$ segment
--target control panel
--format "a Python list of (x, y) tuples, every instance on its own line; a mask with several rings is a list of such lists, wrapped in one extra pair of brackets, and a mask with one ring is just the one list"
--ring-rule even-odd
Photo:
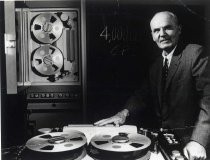
[(183, 144), (179, 138), (175, 133), (171, 132), (160, 131), (158, 135), (158, 141), (160, 150), (164, 156), (167, 160), (187, 160), (183, 153)]
[(80, 97), (79, 93), (69, 92), (59, 92), (55, 93), (43, 92), (39, 93), (33, 92), (35, 93), (31, 93), (27, 95), (27, 99), (29, 100), (38, 99), (78, 99)]

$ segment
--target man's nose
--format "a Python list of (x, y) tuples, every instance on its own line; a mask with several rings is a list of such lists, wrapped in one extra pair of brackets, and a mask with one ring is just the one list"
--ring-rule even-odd
[(165, 36), (166, 34), (165, 29), (162, 29), (161, 27), (160, 32), (160, 36)]

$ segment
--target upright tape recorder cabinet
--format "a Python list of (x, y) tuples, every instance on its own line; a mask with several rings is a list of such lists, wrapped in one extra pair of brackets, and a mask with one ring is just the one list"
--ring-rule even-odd
[(86, 62), (85, 49), (85, 28), (84, 1), (77, 0), (63, 1), (37, 1), (5, 1), (5, 44), (6, 60), (7, 90), (8, 94), (15, 94), (24, 93), (26, 101), (27, 119), (27, 125), (33, 129), (44, 127), (55, 127), (64, 123), (82, 123), (85, 118), (85, 97), (86, 75), (85, 66)]

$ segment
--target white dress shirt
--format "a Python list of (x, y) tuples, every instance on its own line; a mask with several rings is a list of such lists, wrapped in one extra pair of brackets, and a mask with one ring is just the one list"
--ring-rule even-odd
[(165, 61), (166, 57), (168, 60), (168, 68), (170, 66), (171, 60), (174, 52), (176, 48), (175, 46), (174, 48), (168, 55), (164, 50), (162, 53), (162, 57), (164, 58), (163, 62), (163, 66)]

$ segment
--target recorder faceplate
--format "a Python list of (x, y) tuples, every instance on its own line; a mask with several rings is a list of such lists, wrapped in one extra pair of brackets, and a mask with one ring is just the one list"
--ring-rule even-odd
[(18, 82), (19, 86), (38, 85), (80, 85), (81, 81), (80, 54), (80, 49), (79, 16), (79, 12), (77, 9), (59, 8), (48, 8), (44, 9), (16, 9), (16, 16), (18, 24), (17, 26), (18, 30), (17, 34), (18, 39), (17, 52), (19, 61), (18, 72)]

